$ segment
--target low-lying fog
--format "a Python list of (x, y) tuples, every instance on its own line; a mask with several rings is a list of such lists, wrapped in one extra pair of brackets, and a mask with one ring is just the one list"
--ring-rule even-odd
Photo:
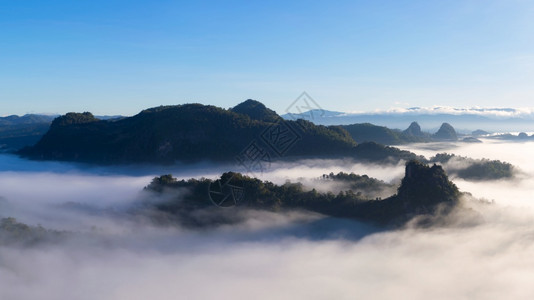
[(517, 178), (513, 180), (488, 181), (476, 182), (468, 181), (457, 178), (453, 180), (462, 191), (470, 192), (476, 197), (490, 199), (494, 200), (502, 205), (527, 206), (534, 207), (534, 155), (534, 142), (520, 142), (498, 141), (487, 139), (481, 139), (484, 143), (441, 143), (415, 144), (398, 147), (428, 157), (444, 152), (481, 159), (484, 158), (495, 160), (499, 160), (508, 162), (518, 168)]
[[(28, 246), (0, 245), (0, 299), (340, 299), (498, 299), (533, 299), (534, 290), (531, 279), (534, 274), (534, 215), (531, 203), (534, 199), (534, 143), (515, 143), (485, 140), (483, 144), (427, 144), (411, 145), (404, 148), (429, 157), (442, 151), (470, 157), (497, 159), (512, 163), (520, 169), (520, 175), (509, 181), (472, 182), (453, 179), (460, 189), (497, 202), (493, 205), (471, 204), (486, 220), (478, 226), (422, 229), (409, 228), (385, 232), (355, 221), (326, 219), (319, 215), (300, 212), (280, 214), (250, 211), (246, 223), (206, 230), (188, 230), (176, 227), (156, 227), (143, 219), (132, 217), (126, 211), (146, 195), (141, 190), (155, 175), (171, 173), (180, 178), (201, 177), (214, 178), (222, 172), (237, 167), (200, 164), (195, 166), (98, 168), (75, 164), (27, 161), (8, 155), (0, 155), (0, 217), (14, 217), (24, 223), (73, 232), (72, 236), (62, 241)], [(339, 160), (306, 160), (283, 165), (274, 163), (260, 178), (280, 183), (301, 178), (310, 188), (327, 189), (313, 180), (325, 173), (344, 171), (365, 174), (390, 182), (397, 182), (403, 175), (404, 165), (384, 167)]]

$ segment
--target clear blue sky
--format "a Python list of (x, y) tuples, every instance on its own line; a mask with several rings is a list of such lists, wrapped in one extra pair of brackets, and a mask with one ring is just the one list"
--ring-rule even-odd
[(194, 102), (230, 107), (248, 98), (257, 99), (281, 113), (303, 91), (307, 91), (325, 110), (362, 111), (398, 107), (442, 105), (446, 106), (519, 107), (534, 106), (534, 2), (524, 0), (476, 1), (146, 1), (0, 0), (0, 115), (30, 113), (64, 113), (70, 111), (91, 111), (97, 114), (134, 114), (142, 109), (158, 105)]

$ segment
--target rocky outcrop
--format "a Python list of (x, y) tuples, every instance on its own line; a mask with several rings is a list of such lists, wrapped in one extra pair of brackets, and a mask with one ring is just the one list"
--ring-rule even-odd
[(405, 130), (404, 129), (403, 134), (411, 136), (420, 137), (424, 136), (423, 131), (422, 133), (420, 125), (416, 122), (412, 122), (409, 127)]
[(458, 138), (455, 130), (451, 125), (447, 123), (443, 123), (439, 129), (433, 136), (434, 139), (441, 140), (451, 140), (456, 141)]

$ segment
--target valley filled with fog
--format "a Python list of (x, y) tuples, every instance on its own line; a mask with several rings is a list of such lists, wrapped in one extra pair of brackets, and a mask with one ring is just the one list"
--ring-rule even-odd
[[(197, 229), (168, 224), (154, 224), (148, 217), (133, 212), (144, 201), (159, 201), (142, 189), (156, 176), (170, 173), (179, 178), (216, 178), (227, 170), (242, 171), (237, 166), (202, 163), (192, 165), (100, 167), (69, 163), (28, 161), (8, 154), (0, 156), (0, 218), (13, 217), (19, 222), (60, 232), (61, 238), (29, 244), (8, 244), (0, 246), (0, 299), (204, 299), (209, 298), (296, 299), (351, 299), (358, 298), (389, 299), (396, 297), (419, 299), (528, 298), (534, 296), (534, 289), (528, 279), (533, 275), (534, 263), (533, 194), (534, 159), (524, 153), (534, 153), (534, 143), (496, 141), (483, 139), (483, 143), (431, 143), (407, 145), (400, 147), (428, 157), (444, 152), (476, 158), (496, 159), (512, 163), (516, 169), (514, 178), (495, 181), (471, 181), (450, 177), (461, 190), (485, 201), (468, 198), (465, 205), (482, 218), (471, 221), (471, 215), (451, 214), (446, 225), (423, 228), (408, 225), (400, 229), (386, 231), (357, 221), (327, 217), (314, 213), (299, 211), (278, 213), (252, 210), (241, 211), (243, 222)], [(327, 191), (340, 188), (317, 180), (324, 174), (341, 172), (364, 174), (398, 185), (404, 174), (404, 163), (384, 166), (331, 159), (273, 163), (259, 178), (281, 184), (288, 180), (303, 182), (306, 188)], [(166, 197), (182, 197), (179, 192)], [(396, 191), (384, 191), (384, 196)]]
[(534, 299), (534, 88), (534, 1), (155, 1), (2, 1), (0, 12), (0, 300), (187, 300), (226, 299), (239, 300), (362, 299), (367, 300)]
[[(534, 192), (531, 187), (534, 186), (534, 157), (528, 154), (534, 153), (534, 142), (517, 142), (497, 141), (489, 139), (481, 139), (484, 143), (439, 143), (415, 144), (400, 146), (399, 148), (411, 151), (424, 156), (432, 156), (439, 152), (444, 152), (481, 159), (501, 160), (511, 163), (515, 169), (515, 178), (502, 180), (484, 181), (468, 181), (453, 177), (453, 181), (458, 185), (461, 190), (472, 193), (476, 197), (494, 200), (500, 205), (522, 207), (530, 207), (534, 206)], [(454, 164), (454, 160), (448, 163)]]

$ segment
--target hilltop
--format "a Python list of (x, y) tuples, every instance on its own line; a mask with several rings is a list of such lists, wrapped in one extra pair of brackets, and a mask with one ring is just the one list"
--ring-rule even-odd
[(268, 108), (262, 103), (255, 100), (249, 99), (232, 108), (229, 110), (241, 114), (248, 115), (251, 119), (260, 121), (269, 122), (275, 122), (279, 121), (280, 117), (276, 112)]
[[(368, 177), (344, 174), (332, 175), (325, 177), (330, 180), (341, 180), (350, 182), (352, 188), (338, 193), (320, 193), (314, 189), (306, 190), (301, 183), (289, 183), (279, 185), (246, 176), (239, 173), (225, 173), (216, 181), (204, 179), (177, 180), (170, 175), (157, 177), (144, 189), (154, 193), (163, 193), (177, 189), (187, 189), (191, 192), (182, 199), (173, 198), (164, 202), (146, 203), (146, 208), (151, 208), (175, 218), (184, 225), (195, 226), (208, 226), (214, 219), (218, 223), (233, 222), (232, 213), (218, 214), (214, 205), (206, 193), (212, 185), (221, 187), (220, 193), (231, 193), (235, 198), (231, 199), (231, 205), (236, 205), (235, 209), (247, 208), (277, 211), (292, 209), (304, 209), (329, 216), (354, 219), (384, 226), (399, 226), (417, 216), (436, 216), (440, 213), (446, 213), (458, 205), (460, 193), (457, 187), (450, 181), (442, 168), (435, 165), (431, 167), (417, 161), (412, 161), (406, 164), (405, 176), (396, 194), (384, 199), (368, 199), (357, 189), (363, 186), (383, 188), (386, 184)], [(225, 198), (218, 204), (225, 205)], [(194, 216), (203, 216), (200, 220)]]
[(457, 134), (455, 130), (451, 125), (447, 123), (443, 123), (437, 132), (432, 136), (434, 139), (441, 140), (448, 140), (455, 141), (458, 139)]

